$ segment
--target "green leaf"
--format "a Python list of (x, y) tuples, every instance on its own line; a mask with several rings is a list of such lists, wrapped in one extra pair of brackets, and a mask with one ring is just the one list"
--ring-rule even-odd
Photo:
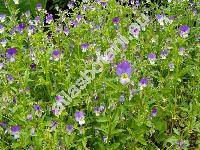
[(126, 130), (121, 129), (118, 129), (116, 130), (112, 130), (111, 132), (113, 135), (116, 134), (120, 133)]
[(108, 122), (109, 120), (105, 115), (104, 117), (98, 118), (96, 121), (100, 123), (104, 122)]
[(9, 11), (7, 9), (4, 4), (4, 0), (0, 0), (0, 13), (7, 14), (9, 14)]
[(179, 129), (173, 128), (173, 130), (176, 135), (180, 135), (180, 132), (177, 130)]
[[(37, 3), (41, 3), (42, 4), (42, 8), (46, 8), (46, 4), (47, 0), (21, 0), (18, 6), (18, 8), (19, 8), (21, 12), (26, 12), (28, 10), (32, 11), (30, 12), (34, 14), (34, 11), (35, 13)], [(0, 13), (7, 14), (9, 14), (9, 12), (7, 8), (6, 8), (4, 4), (4, 0), (0, 0)], [(13, 4), (14, 6), (14, 1)]]

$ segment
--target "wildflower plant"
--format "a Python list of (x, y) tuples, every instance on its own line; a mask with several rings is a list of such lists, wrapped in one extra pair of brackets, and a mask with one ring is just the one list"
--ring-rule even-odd
[(71, 12), (57, 8), (56, 16), (46, 11), (40, 4), (36, 5), (35, 12), (20, 12), (17, 8), (19, 1), (15, 0), (15, 5), (9, 1), (5, 4), (10, 14), (0, 14), (0, 138), (0, 149), (135, 149), (200, 149), (200, 131), (200, 92), (200, 82), (199, 19), (198, 11), (200, 4), (196, 1), (164, 1), (161, 5), (148, 1), (148, 3), (136, 0), (126, 1), (104, 0), (78, 2), (69, 0), (68, 7)]

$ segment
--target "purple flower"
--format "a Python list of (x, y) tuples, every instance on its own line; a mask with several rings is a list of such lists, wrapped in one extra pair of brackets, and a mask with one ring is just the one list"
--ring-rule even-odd
[(129, 26), (129, 31), (133, 36), (134, 37), (137, 39), (139, 38), (139, 34), (141, 29), (140, 30), (140, 26), (136, 23), (134, 23)]
[(36, 111), (40, 111), (41, 109), (40, 105), (35, 105), (34, 108)]
[(131, 64), (127, 61), (123, 61), (123, 62), (117, 65), (116, 74), (120, 76), (121, 76), (120, 82), (123, 84), (124, 84), (130, 81), (130, 76), (132, 71), (131, 66)]
[(107, 136), (103, 136), (102, 139), (103, 142), (106, 143), (107, 143), (107, 138), (108, 140)]
[(86, 11), (87, 7), (85, 4), (83, 4), (82, 9), (84, 11)]
[(76, 121), (81, 125), (85, 124), (85, 120), (83, 119), (85, 119), (84, 112), (82, 111), (78, 111), (76, 112), (75, 112), (74, 116)]
[(43, 4), (39, 3), (36, 5), (36, 9), (39, 11), (42, 9), (42, 5)]
[(119, 74), (119, 76), (125, 73), (129, 75), (131, 75), (131, 70), (132, 72), (131, 65), (128, 61), (123, 61), (123, 62), (117, 65), (117, 69), (116, 72), (118, 76)]
[(151, 114), (154, 118), (156, 116), (158, 111), (156, 107), (154, 108), (153, 109), (151, 113)]
[(189, 33), (190, 33), (190, 29), (189, 26), (185, 25), (181, 25), (183, 26), (180, 26), (179, 31), (180, 29), (180, 36), (183, 38), (187, 38)]
[(77, 27), (78, 23), (78, 21), (76, 20), (71, 20), (70, 23), (72, 26)]
[(160, 53), (162, 59), (166, 59), (167, 56), (169, 52), (168, 50), (162, 50)]
[(83, 43), (81, 44), (82, 52), (86, 52), (87, 48), (88, 50), (89, 44), (87, 43)]
[(62, 31), (62, 25), (59, 25), (56, 29), (57, 34), (58, 33), (61, 33)]
[(66, 125), (66, 129), (69, 134), (71, 134), (74, 130), (74, 126), (72, 125)]
[(29, 35), (33, 34), (35, 26), (34, 25), (30, 25), (27, 30), (28, 30), (28, 35), (31, 36)]
[(107, 4), (107, 1), (109, 0), (98, 0), (98, 3), (102, 5), (104, 8)]
[(124, 94), (122, 94), (119, 99), (119, 101), (122, 105), (124, 103), (125, 99), (125, 98)]
[(14, 139), (18, 139), (19, 138), (20, 126), (16, 125), (17, 126), (12, 126), (11, 129), (11, 134), (14, 135)]
[(94, 106), (94, 112), (96, 116), (99, 116), (101, 111), (100, 112), (100, 107), (96, 106), (95, 108)]
[(10, 30), (10, 34), (13, 35), (16, 33), (17, 29), (18, 28), (14, 27)]
[(56, 102), (58, 106), (62, 105), (62, 103), (64, 100), (63, 96), (58, 95), (58, 96), (55, 97), (55, 98), (57, 102)]
[(35, 71), (36, 69), (36, 65), (37, 64), (33, 63), (30, 65), (31, 70)]
[(79, 23), (81, 21), (82, 17), (81, 15), (77, 15), (76, 18), (77, 22)]
[(6, 128), (7, 124), (6, 122), (1, 122), (0, 125), (1, 127)]
[(9, 48), (8, 50), (7, 48), (7, 53), (9, 56), (13, 56), (16, 55), (17, 51), (16, 48)]
[(185, 49), (186, 48), (180, 47), (178, 50), (178, 54), (182, 56), (184, 55)]
[(14, 133), (16, 133), (20, 131), (20, 126), (16, 125), (17, 126), (12, 126), (11, 128), (11, 132)]
[(6, 15), (4, 14), (0, 14), (0, 22), (4, 22), (6, 18)]
[(4, 64), (2, 63), (0, 63), (0, 68), (1, 70), (4, 66)]
[(136, 0), (135, 3), (138, 8), (140, 4), (139, 0)]
[(112, 19), (112, 20), (114, 24), (118, 24), (120, 20), (119, 17), (116, 17)]
[(129, 2), (132, 6), (134, 4), (134, 0), (129, 0)]
[(65, 27), (63, 31), (65, 34), (66, 35), (70, 34), (69, 33), (69, 28), (67, 27)]
[(185, 145), (184, 141), (183, 140), (179, 140), (176, 142), (177, 146), (181, 149), (184, 149)]
[(53, 21), (53, 15), (52, 14), (48, 14), (46, 17), (46, 23), (49, 24)]
[(146, 87), (148, 83), (148, 79), (146, 78), (142, 78), (139, 83), (140, 89), (141, 90), (145, 87)]
[(156, 59), (156, 54), (152, 53), (151, 52), (148, 56), (148, 60), (149, 60), (151, 64), (154, 64)]
[(159, 14), (157, 14), (156, 17), (157, 20), (159, 20), (163, 18), (163, 16)]
[(60, 52), (58, 50), (54, 50), (52, 54), (53, 59), (56, 61), (58, 61), (60, 58)]
[(0, 25), (0, 34), (4, 32), (4, 26), (2, 25)]
[(0, 41), (2, 42), (0, 42), (3, 47), (5, 47), (7, 43), (7, 39), (5, 38)]
[(15, 56), (17, 52), (16, 48), (9, 48), (8, 50), (7, 48), (6, 54), (7, 58), (11, 61), (9, 62), (14, 62), (15, 60)]
[(17, 28), (18, 31), (20, 32), (26, 27), (24, 23), (20, 23)]
[(40, 16), (36, 16), (34, 22), (35, 20), (35, 22), (37, 25), (40, 21)]
[(157, 13), (156, 18), (161, 26), (164, 26), (164, 16), (159, 14), (158, 15)]
[(170, 71), (173, 71), (175, 67), (173, 63), (171, 62), (170, 61), (169, 66)]
[(30, 114), (28, 114), (27, 119), (28, 121), (29, 119), (29, 121), (33, 119), (32, 115)]
[(67, 6), (70, 8), (68, 9), (72, 9), (75, 5), (76, 4), (72, 1), (70, 1)]
[(14, 81), (14, 79), (11, 75), (7, 75), (7, 79), (10, 84)]

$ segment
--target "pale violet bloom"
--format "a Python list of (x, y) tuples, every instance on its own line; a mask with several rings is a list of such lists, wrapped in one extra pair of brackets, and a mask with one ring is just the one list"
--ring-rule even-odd
[(85, 124), (85, 119), (84, 112), (82, 111), (78, 111), (74, 113), (75, 120), (80, 124), (78, 125), (82, 125)]
[(42, 5), (43, 4), (39, 3), (36, 5), (36, 9), (39, 11), (43, 10), (42, 9)]
[(82, 52), (86, 52), (89, 46), (89, 44), (87, 43), (82, 43), (81, 46)]
[(97, 106), (95, 107), (94, 108), (94, 112), (96, 116), (100, 116), (100, 111), (101, 113), (100, 109), (101, 108)]
[(102, 139), (103, 142), (106, 143), (107, 143), (108, 136), (107, 138), (107, 136), (103, 136)]
[(7, 43), (7, 39), (3, 38), (5, 39), (0, 40), (2, 41), (0, 42), (3, 47), (5, 47)]
[(5, 30), (3, 25), (0, 25), (0, 33), (1, 35), (4, 31)]
[(29, 36), (34, 33), (34, 30), (35, 26), (34, 25), (30, 25), (27, 30), (28, 32), (28, 36)]
[(182, 56), (183, 56), (185, 52), (185, 48), (181, 47), (178, 49), (178, 54)]
[(169, 50), (162, 50), (160, 53), (161, 59), (166, 59), (167, 55), (169, 54)]
[(67, 27), (65, 27), (63, 31), (65, 35), (69, 35), (69, 28)]
[(173, 63), (171, 61), (169, 64), (169, 70), (172, 71), (173, 71), (175, 67)]
[(52, 14), (48, 14), (46, 17), (46, 23), (49, 24), (53, 21), (53, 15)]
[(140, 90), (144, 90), (142, 89), (147, 86), (148, 82), (148, 79), (146, 78), (142, 78), (139, 83)]
[(0, 71), (4, 66), (4, 64), (2, 63), (0, 63)]
[(20, 137), (19, 133), (20, 135), (20, 126), (16, 125), (17, 126), (12, 126), (11, 129), (11, 135), (15, 136), (14, 137), (14, 139), (18, 139)]
[(56, 101), (56, 103), (58, 106), (62, 105), (62, 104), (64, 100), (63, 96), (58, 95), (58, 96), (55, 97)]
[(4, 22), (6, 18), (6, 15), (4, 14), (0, 14), (0, 22)]
[(181, 25), (179, 29), (180, 31), (180, 36), (183, 38), (187, 38), (189, 36), (190, 30), (189, 26), (187, 25), (182, 25), (182, 27)]
[(134, 23), (129, 26), (129, 31), (131, 34), (131, 35), (137, 39), (139, 38), (139, 34), (141, 29), (139, 25), (136, 23)]
[(77, 15), (76, 18), (77, 22), (79, 23), (81, 21), (82, 17), (81, 15)]
[(152, 110), (151, 114), (154, 118), (157, 114), (158, 112), (158, 110), (155, 106)]
[(149, 59), (150, 64), (155, 64), (156, 56), (154, 53), (150, 53), (148, 56), (148, 61)]
[(74, 130), (74, 126), (71, 124), (67, 125), (66, 126), (66, 131), (69, 133), (67, 134), (71, 134)]
[(15, 48), (9, 48), (8, 50), (7, 48), (6, 55), (6, 56), (10, 62), (14, 62), (15, 61), (15, 57), (17, 53), (17, 49)]
[(122, 84), (126, 84), (126, 83), (130, 82), (130, 78), (132, 70), (131, 68), (131, 64), (127, 61), (123, 61), (123, 62), (117, 65), (116, 73), (119, 77), (120, 75), (120, 81)]
[(156, 18), (161, 26), (164, 26), (164, 16), (159, 14), (158, 15), (157, 13)]

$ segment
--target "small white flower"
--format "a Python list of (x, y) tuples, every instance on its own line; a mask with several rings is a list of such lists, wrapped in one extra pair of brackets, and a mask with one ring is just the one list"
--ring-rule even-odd
[(13, 0), (15, 4), (19, 4), (19, 0)]

